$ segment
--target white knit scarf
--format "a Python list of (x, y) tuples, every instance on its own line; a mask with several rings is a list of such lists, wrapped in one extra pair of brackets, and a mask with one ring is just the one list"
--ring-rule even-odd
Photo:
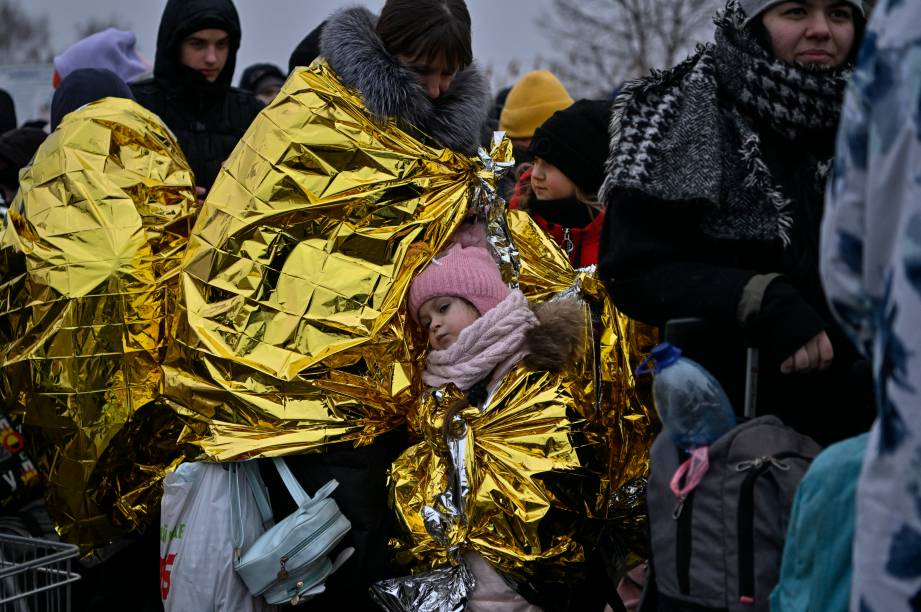
[(426, 369), (423, 373), (423, 381), (430, 387), (440, 387), (451, 382), (464, 392), (491, 373), (496, 380), (527, 355), (527, 351), (524, 347), (525, 334), (530, 329), (538, 325), (538, 319), (530, 308), (526, 297), (518, 290), (513, 290), (504, 300), (462, 331), (453, 345), (447, 349), (431, 351), (428, 355)]

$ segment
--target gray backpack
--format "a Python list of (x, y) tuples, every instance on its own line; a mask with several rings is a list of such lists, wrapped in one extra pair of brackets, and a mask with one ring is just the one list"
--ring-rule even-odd
[(769, 596), (778, 579), (789, 515), (796, 488), (812, 460), (822, 450), (813, 440), (787, 427), (776, 417), (764, 415), (739, 425), (719, 438), (709, 449), (709, 469), (695, 489), (679, 500), (669, 484), (685, 457), (667, 435), (659, 435), (652, 446), (648, 498), (652, 561), (658, 593), (659, 610), (717, 610), (755, 612), (769, 610)]

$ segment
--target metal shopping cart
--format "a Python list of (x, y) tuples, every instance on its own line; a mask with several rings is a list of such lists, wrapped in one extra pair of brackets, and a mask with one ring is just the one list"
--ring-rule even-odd
[(71, 560), (78, 556), (78, 548), (74, 545), (39, 539), (0, 534), (0, 612), (69, 612), (71, 601), (70, 584), (79, 579), (79, 575), (71, 571)]

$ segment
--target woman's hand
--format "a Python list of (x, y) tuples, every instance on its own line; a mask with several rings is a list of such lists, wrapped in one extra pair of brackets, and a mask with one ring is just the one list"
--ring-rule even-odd
[(826, 332), (822, 331), (814, 337), (781, 364), (781, 372), (786, 374), (793, 373), (803, 373), (818, 370), (825, 370), (831, 365), (834, 355), (833, 348)]

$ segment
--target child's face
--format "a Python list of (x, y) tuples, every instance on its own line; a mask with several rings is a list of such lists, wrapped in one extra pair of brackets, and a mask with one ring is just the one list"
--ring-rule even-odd
[(535, 158), (532, 169), (531, 180), (532, 189), (538, 200), (554, 200), (575, 197), (575, 184), (554, 165), (540, 158)]
[(426, 301), (420, 308), (418, 314), (419, 321), (427, 333), (430, 346), (436, 350), (445, 350), (456, 342), (462, 330), (470, 325), (480, 317), (479, 313), (468, 301), (452, 296), (439, 296)]

